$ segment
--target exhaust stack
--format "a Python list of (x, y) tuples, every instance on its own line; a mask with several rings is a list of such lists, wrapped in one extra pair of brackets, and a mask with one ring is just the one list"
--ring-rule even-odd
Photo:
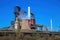
[(52, 32), (52, 18), (50, 21), (51, 29)]
[(28, 6), (28, 18), (29, 20), (31, 15), (30, 14), (30, 6)]

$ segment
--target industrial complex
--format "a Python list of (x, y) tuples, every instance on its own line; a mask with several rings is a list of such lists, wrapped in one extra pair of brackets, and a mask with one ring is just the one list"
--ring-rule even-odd
[[(49, 31), (47, 26), (45, 26), (42, 24), (36, 24), (35, 20), (35, 16), (33, 12), (32, 14), (30, 11), (30, 6), (28, 6), (28, 15), (26, 17), (26, 12), (21, 12), (21, 8), (18, 6), (17, 5), (14, 9), (14, 14), (15, 20), (13, 21), (11, 21), (11, 26), (9, 28), (1, 29), (0, 30), (0, 40), (60, 40), (60, 31), (59, 30), (57, 31), (52, 31), (52, 19), (51, 22), (51, 31)], [(38, 26), (40, 30), (37, 30), (37, 28)], [(43, 30), (44, 27), (45, 30)]]

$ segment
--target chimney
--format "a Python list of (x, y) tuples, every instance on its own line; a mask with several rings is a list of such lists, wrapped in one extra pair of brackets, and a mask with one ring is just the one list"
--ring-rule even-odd
[(28, 6), (28, 19), (30, 19), (30, 6)]
[(52, 18), (50, 21), (51, 29), (52, 32)]

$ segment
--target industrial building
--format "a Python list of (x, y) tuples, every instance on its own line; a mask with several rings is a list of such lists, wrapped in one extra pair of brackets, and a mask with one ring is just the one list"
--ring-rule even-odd
[[(28, 6), (28, 15), (26, 17), (23, 17), (26, 14), (25, 12), (21, 12), (21, 8), (19, 6), (17, 6), (14, 9), (15, 20), (14, 21), (11, 21), (11, 27), (8, 28), (5, 28), (5, 29), (0, 29), (0, 36), (1, 38), (0, 38), (1, 40), (4, 39), (4, 40), (9, 40), (10, 39), (10, 40), (56, 40), (56, 38), (60, 38), (60, 32), (59, 31), (49, 31), (47, 27), (45, 27), (45, 30), (43, 30), (44, 25), (43, 24), (36, 24), (36, 22), (35, 22), (35, 15), (34, 14), (30, 12), (30, 6)], [(39, 31), (37, 29), (38, 26), (40, 29)], [(11, 37), (11, 38), (8, 38), (8, 37)], [(8, 39), (7, 39), (8, 38)], [(11, 39), (12, 38), (12, 39)]]

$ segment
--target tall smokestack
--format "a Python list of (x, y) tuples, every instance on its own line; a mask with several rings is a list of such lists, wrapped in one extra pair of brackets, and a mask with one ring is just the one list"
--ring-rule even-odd
[(30, 6), (28, 6), (28, 19), (30, 19)]
[(52, 18), (50, 21), (51, 29), (52, 32)]

